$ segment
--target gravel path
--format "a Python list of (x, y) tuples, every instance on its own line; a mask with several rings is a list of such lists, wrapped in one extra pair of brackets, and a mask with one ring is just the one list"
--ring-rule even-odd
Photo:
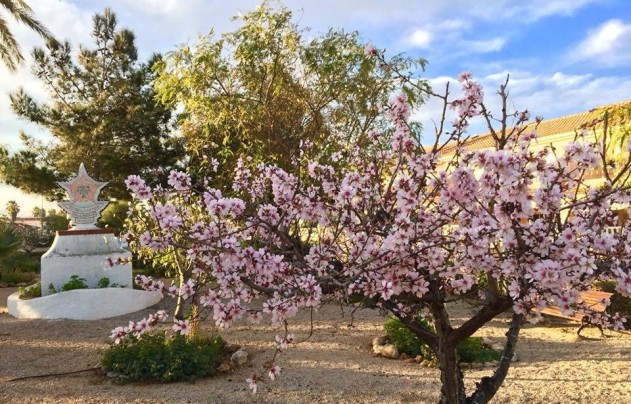
[[(73, 374), (13, 380), (17, 378), (87, 369), (99, 366), (99, 351), (107, 347), (109, 331), (114, 327), (143, 317), (156, 309), (100, 321), (42, 320), (18, 320), (3, 312), (5, 289), (0, 290), (0, 403), (413, 403), (436, 402), (440, 388), (437, 369), (373, 356), (369, 350), (372, 338), (381, 334), (384, 319), (374, 309), (357, 312), (352, 328), (348, 311), (343, 317), (339, 307), (326, 306), (314, 315), (314, 333), (308, 340), (293, 347), (281, 358), (283, 370), (280, 380), (263, 385), (257, 395), (251, 395), (244, 380), (271, 358), (274, 328), (265, 326), (239, 325), (220, 333), (229, 343), (241, 345), (250, 352), (251, 362), (233, 372), (191, 383), (118, 385), (94, 371)], [(584, 330), (585, 338), (576, 337), (576, 324), (556, 321), (543, 325), (524, 327), (517, 350), (521, 361), (514, 363), (495, 403), (631, 403), (631, 333), (608, 331), (609, 338), (601, 338), (597, 329)], [(500, 342), (506, 330), (508, 316), (495, 320), (477, 334)], [(301, 341), (309, 334), (310, 324), (309, 312), (304, 312), (290, 324), (290, 330)], [(465, 378), (469, 389), (483, 376), (491, 373), (490, 369), (466, 371)], [(453, 318), (463, 317), (471, 307), (462, 305), (454, 308)], [(204, 323), (201, 329), (210, 331), (213, 325)]]

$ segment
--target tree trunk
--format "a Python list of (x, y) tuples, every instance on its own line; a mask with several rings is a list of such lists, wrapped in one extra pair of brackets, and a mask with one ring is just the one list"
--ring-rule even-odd
[(438, 360), (439, 368), (441, 372), (441, 383), (442, 383), (440, 404), (451, 404), (464, 403), (466, 399), (464, 384), (463, 379), (463, 374), (458, 364), (455, 344), (448, 342), (446, 336), (442, 336), (439, 340)]
[(516, 347), (519, 333), (523, 319), (523, 315), (515, 313), (514, 312), (509, 330), (506, 335), (507, 339), (503, 353), (498, 367), (491, 377), (484, 377), (477, 385), (476, 391), (472, 395), (467, 402), (473, 404), (484, 404), (489, 402), (494, 396), (502, 384), (508, 372)]
[(179, 272), (177, 276), (178, 294), (176, 300), (176, 307), (174, 313), (174, 318), (179, 320), (183, 320), (184, 316), (184, 300), (179, 292), (184, 284), (184, 275), (178, 271)]

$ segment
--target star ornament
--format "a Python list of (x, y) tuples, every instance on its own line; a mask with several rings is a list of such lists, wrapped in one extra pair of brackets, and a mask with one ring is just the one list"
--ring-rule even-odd
[(70, 181), (62, 182), (58, 182), (58, 185), (64, 189), (68, 195), (69, 201), (62, 201), (58, 202), (59, 206), (70, 215), (71, 223), (74, 229), (89, 229), (94, 228), (102, 210), (108, 205), (108, 201), (99, 201), (98, 198), (101, 189), (108, 183), (96, 181), (87, 174), (83, 162), (79, 168), (78, 175)]

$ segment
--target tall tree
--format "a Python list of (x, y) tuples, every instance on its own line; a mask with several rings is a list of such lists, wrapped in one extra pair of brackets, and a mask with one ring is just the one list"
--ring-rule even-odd
[(161, 58), (156, 54), (146, 63), (138, 63), (133, 33), (127, 29), (117, 29), (117, 18), (110, 9), (93, 17), (94, 49), (80, 46), (75, 62), (69, 42), (60, 43), (49, 41), (45, 49), (35, 48), (33, 52), (35, 63), (33, 72), (47, 87), (52, 102), (40, 104), (22, 90), (10, 95), (13, 110), (20, 116), (49, 130), (55, 140), (50, 146), (38, 142), (21, 133), (24, 149), (11, 155), (5, 150), (1, 155), (0, 173), (6, 182), (25, 190), (53, 197), (58, 189), (54, 182), (68, 178), (76, 173), (80, 163), (84, 163), (88, 172), (97, 178), (111, 182), (104, 190), (105, 196), (123, 198), (127, 196), (123, 182), (129, 174), (143, 172), (155, 179), (176, 165), (181, 156), (181, 141), (171, 135), (171, 109), (156, 103), (154, 99), (152, 66)]
[[(24, 58), (21, 52), (20, 47), (9, 28), (7, 19), (0, 13), (0, 59), (10, 71), (14, 72), (20, 64), (24, 62)], [(10, 15), (17, 21), (24, 24), (41, 36), (49, 40), (54, 40), (51, 33), (34, 17), (32, 9), (22, 0), (0, 0), (0, 4), (5, 10)]]
[(312, 142), (315, 146), (310, 152), (332, 155), (339, 143), (361, 138), (380, 119), (379, 110), (394, 90), (404, 88), (411, 102), (420, 101), (421, 95), (417, 87), (409, 86), (397, 73), (409, 76), (418, 74), (426, 62), (397, 56), (388, 61), (399, 68), (395, 71), (369, 55), (373, 51), (360, 43), (358, 33), (333, 30), (313, 39), (306, 39), (305, 31), (292, 22), (292, 12), (277, 3), (266, 1), (255, 10), (243, 16), (241, 27), (218, 38), (212, 32), (193, 46), (185, 45), (155, 66), (159, 75), (156, 81), (156, 91), (166, 105), (182, 105), (184, 109), (179, 120), (189, 156), (191, 171), (206, 174), (218, 166), (224, 180), (225, 173), (231, 173), (241, 155), (252, 156), (254, 164), (266, 159), (288, 170), (292, 159), (297, 158), (300, 142)]
[(5, 208), (7, 213), (9, 216), (12, 223), (16, 221), (18, 213), (20, 212), (20, 208), (16, 201), (12, 200), (8, 201)]

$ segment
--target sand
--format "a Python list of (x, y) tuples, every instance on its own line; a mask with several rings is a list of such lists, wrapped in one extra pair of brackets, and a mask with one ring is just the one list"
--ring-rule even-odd
[[(68, 372), (98, 367), (101, 351), (107, 347), (109, 331), (116, 326), (144, 317), (156, 308), (102, 321), (43, 320), (17, 320), (6, 313), (5, 296), (13, 290), (0, 288), (0, 403), (414, 403), (437, 402), (440, 387), (438, 370), (413, 363), (373, 356), (370, 345), (373, 337), (381, 335), (384, 318), (375, 309), (356, 312), (352, 327), (349, 312), (342, 313), (340, 307), (329, 305), (314, 314), (313, 335), (305, 341), (311, 327), (309, 312), (304, 312), (290, 324), (290, 329), (301, 342), (292, 347), (281, 357), (282, 375), (277, 381), (264, 384), (255, 396), (250, 392), (244, 380), (254, 372), (261, 372), (263, 364), (272, 357), (275, 329), (269, 326), (241, 324), (220, 333), (229, 343), (242, 345), (250, 354), (250, 363), (231, 372), (191, 383), (118, 385), (97, 371), (13, 380), (17, 378)], [(513, 365), (494, 403), (631, 403), (631, 333), (609, 331), (604, 339), (596, 328), (583, 331), (585, 338), (576, 337), (576, 323), (553, 319), (543, 324), (525, 325), (517, 349), (520, 360)], [(510, 317), (506, 315), (496, 319), (476, 334), (501, 343)], [(469, 391), (480, 378), (491, 373), (492, 369), (467, 369), (465, 378)], [(453, 311), (454, 318), (464, 318), (473, 307), (459, 304)], [(213, 329), (212, 324), (204, 322), (201, 329), (207, 333)]]

